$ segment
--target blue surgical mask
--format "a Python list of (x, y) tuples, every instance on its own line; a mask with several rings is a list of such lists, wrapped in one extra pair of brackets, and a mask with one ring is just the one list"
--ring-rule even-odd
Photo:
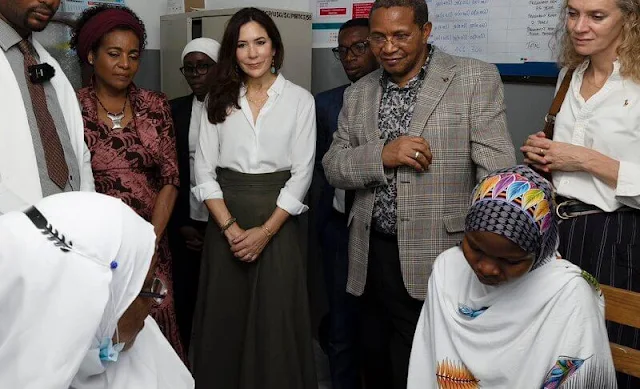
[(99, 356), (101, 361), (106, 362), (116, 362), (118, 358), (119, 354), (124, 349), (125, 343), (118, 343), (114, 345), (110, 337), (104, 337), (100, 345), (100, 349)]

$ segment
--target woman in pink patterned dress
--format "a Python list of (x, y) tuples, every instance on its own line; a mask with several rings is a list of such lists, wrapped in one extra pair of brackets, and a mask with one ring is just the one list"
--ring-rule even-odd
[(152, 315), (180, 357), (186, 361), (177, 328), (171, 282), (172, 264), (165, 230), (177, 197), (179, 181), (173, 124), (167, 99), (163, 94), (135, 87), (132, 81), (137, 72), (146, 37), (143, 22), (131, 11), (125, 7), (96, 6), (85, 11), (79, 20), (70, 43), (77, 52), (82, 63), (93, 67), (92, 85), (77, 91), (85, 126), (85, 140), (92, 154), (92, 166), (97, 191), (120, 199), (131, 207), (141, 216), (154, 225), (158, 247), (158, 259), (157, 276), (163, 280), (168, 289), (163, 303), (152, 311)]

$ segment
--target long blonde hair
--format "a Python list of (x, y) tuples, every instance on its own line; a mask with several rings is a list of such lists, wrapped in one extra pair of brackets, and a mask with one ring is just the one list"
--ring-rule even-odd
[[(617, 50), (620, 66), (621, 75), (634, 81), (640, 83), (640, 43), (640, 0), (615, 0), (618, 7), (622, 11), (624, 21), (622, 33), (622, 41)], [(559, 64), (574, 69), (584, 61), (586, 57), (577, 53), (574, 47), (566, 27), (566, 20), (568, 0), (565, 1), (560, 15), (565, 15), (562, 19), (556, 31), (556, 36), (558, 40), (559, 50)]]

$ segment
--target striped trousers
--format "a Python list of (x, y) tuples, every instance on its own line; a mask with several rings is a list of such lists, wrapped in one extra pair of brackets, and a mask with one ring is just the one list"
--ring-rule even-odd
[[(640, 293), (640, 211), (602, 213), (582, 216), (560, 222), (560, 241), (559, 252), (566, 259), (582, 268), (597, 278), (599, 283)], [(608, 336), (610, 341), (636, 349), (640, 349), (640, 330), (607, 321)], [(640, 389), (640, 380), (623, 374), (618, 373), (618, 380), (619, 389)]]

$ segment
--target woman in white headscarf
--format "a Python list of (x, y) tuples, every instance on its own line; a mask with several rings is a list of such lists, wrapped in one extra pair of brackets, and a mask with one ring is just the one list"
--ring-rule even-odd
[(161, 285), (151, 279), (153, 272), (149, 271), (155, 248), (155, 235), (152, 227), (118, 199), (95, 193), (69, 192), (45, 198), (25, 212), (12, 212), (0, 217), (0, 336), (0, 388), (41, 389), (93, 388), (116, 389), (132, 388), (130, 382), (137, 382), (139, 388), (193, 388), (193, 380), (152, 319), (146, 318), (153, 302), (163, 298)]
[(204, 101), (210, 87), (211, 77), (218, 61), (220, 44), (211, 38), (195, 38), (186, 45), (181, 55), (182, 65), (180, 69), (192, 92), (191, 94), (171, 100), (170, 104), (175, 131), (179, 170), (181, 185), (169, 228), (169, 240), (174, 260), (173, 265), (173, 275), (174, 297), (177, 321), (184, 348), (188, 351), (191, 334), (192, 321), (197, 295), (200, 265), (204, 234), (208, 219), (208, 211), (205, 205), (197, 200), (190, 190), (195, 186), (194, 159), (200, 131), (200, 120), (204, 107)]
[(519, 166), (491, 173), (475, 189), (472, 203), (466, 218), (464, 239), (461, 246), (445, 251), (436, 260), (428, 287), (428, 297), (423, 308), (413, 342), (407, 389), (465, 388), (518, 389), (611, 389), (617, 387), (604, 319), (604, 301), (594, 278), (566, 260), (555, 258), (558, 237), (552, 185), (528, 167)]

